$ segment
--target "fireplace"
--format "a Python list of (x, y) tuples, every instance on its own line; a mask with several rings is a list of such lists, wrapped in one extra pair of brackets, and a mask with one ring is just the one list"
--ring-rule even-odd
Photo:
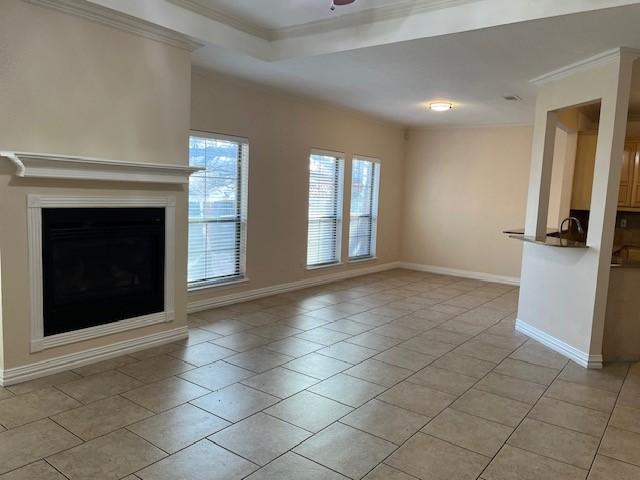
[(41, 216), (42, 236), (42, 304), (43, 336), (50, 336), (158, 313), (165, 311), (165, 208), (43, 208)]

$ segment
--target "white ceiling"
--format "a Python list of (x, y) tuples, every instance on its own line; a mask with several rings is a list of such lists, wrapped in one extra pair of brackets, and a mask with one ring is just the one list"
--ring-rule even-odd
[[(298, 57), (276, 62), (265, 62), (211, 47), (194, 52), (193, 61), (196, 65), (238, 76), (362, 111), (407, 125), (475, 125), (532, 123), (536, 89), (528, 80), (547, 72), (620, 45), (640, 47), (640, 5), (600, 11), (559, 17), (350, 51), (311, 57)], [(423, 104), (433, 99), (445, 99), (454, 102), (456, 109), (443, 113), (429, 112)], [(501, 97), (516, 94), (524, 99), (520, 102), (507, 102)]]
[[(330, 12), (331, 0), (196, 0), (189, 0), (195, 4), (232, 17), (262, 29), (275, 30), (333, 18), (343, 15), (378, 7), (401, 4), (413, 4), (416, 0), (358, 0), (353, 4), (336, 8), (334, 12)], [(428, 0), (433, 3), (440, 0)]]
[[(353, 7), (361, 10), (330, 18), (327, 7), (330, 0), (110, 0), (89, 0), (94, 3), (145, 19), (198, 40), (205, 45), (193, 53), (192, 61), (195, 65), (351, 108), (406, 125), (474, 125), (519, 124), (532, 122), (535, 91), (529, 80), (548, 72), (607, 50), (621, 46), (640, 48), (640, 0), (396, 0), (358, 0)], [(439, 114), (426, 110), (425, 103), (437, 99), (453, 101), (455, 109)], [(519, 95), (522, 102), (506, 102), (503, 95)]]

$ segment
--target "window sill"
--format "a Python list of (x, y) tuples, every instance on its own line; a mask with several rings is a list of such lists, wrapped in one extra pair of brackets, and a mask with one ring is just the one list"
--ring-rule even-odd
[(348, 263), (351, 264), (366, 262), (378, 260), (376, 256), (368, 256), (370, 257), (365, 257), (352, 259), (348, 260)]
[(200, 285), (188, 288), (188, 294), (193, 294), (201, 292), (206, 290), (213, 289), (221, 287), (227, 287), (245, 283), (249, 282), (249, 277), (242, 277), (226, 281), (218, 282), (204, 283)]
[(320, 265), (310, 266), (305, 266), (308, 271), (320, 270), (324, 269), (343, 265), (343, 262), (336, 262), (334, 263), (324, 264)]

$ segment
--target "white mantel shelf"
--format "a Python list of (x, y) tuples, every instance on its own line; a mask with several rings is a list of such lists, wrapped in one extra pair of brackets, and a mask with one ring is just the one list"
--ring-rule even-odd
[(0, 151), (0, 157), (4, 157), (13, 162), (16, 168), (15, 176), (26, 178), (41, 178), (87, 180), (136, 182), (170, 184), (187, 184), (190, 175), (202, 169), (201, 168), (167, 164), (140, 163), (84, 157), (21, 152)]

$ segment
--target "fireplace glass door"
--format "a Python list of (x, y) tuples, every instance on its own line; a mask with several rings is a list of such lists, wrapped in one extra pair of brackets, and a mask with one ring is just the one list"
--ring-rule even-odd
[(42, 210), (43, 238), (43, 291), (44, 335), (48, 336), (160, 312), (164, 309), (165, 212), (163, 208), (47, 208)]

